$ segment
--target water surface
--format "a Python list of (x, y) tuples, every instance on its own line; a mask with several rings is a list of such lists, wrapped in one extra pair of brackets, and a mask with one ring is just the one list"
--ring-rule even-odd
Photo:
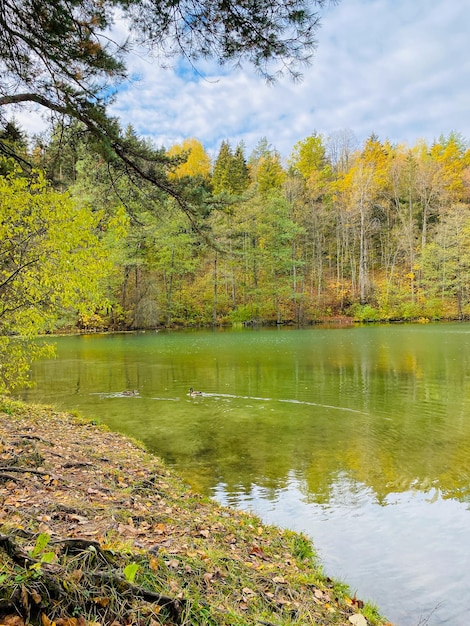
[[(257, 512), (264, 520), (311, 534), (327, 573), (345, 580), (360, 597), (376, 602), (391, 621), (402, 626), (451, 624), (457, 626), (470, 625), (470, 510), (470, 326), (463, 324), (429, 324), (327, 329), (323, 328), (222, 331), (194, 331), (65, 337), (57, 338), (58, 358), (37, 363), (32, 374), (38, 386), (21, 394), (24, 399), (52, 403), (63, 409), (77, 409), (108, 424), (112, 428), (138, 438), (170, 464), (196, 489), (228, 504)], [(202, 390), (202, 396), (188, 397), (189, 386)], [(125, 395), (128, 390), (137, 390), (137, 395)]]

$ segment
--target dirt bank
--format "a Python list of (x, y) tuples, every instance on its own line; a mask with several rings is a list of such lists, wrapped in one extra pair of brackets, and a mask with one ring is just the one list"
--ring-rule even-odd
[(0, 398), (0, 625), (21, 626), (29, 621), (42, 626), (130, 625), (243, 625), (254, 624), (275, 625), (304, 624), (359, 626), (385, 624), (373, 608), (354, 598), (346, 587), (324, 575), (308, 539), (302, 535), (262, 524), (256, 517), (225, 508), (194, 493), (157, 458), (129, 439), (72, 415), (59, 413), (48, 407), (30, 406)]

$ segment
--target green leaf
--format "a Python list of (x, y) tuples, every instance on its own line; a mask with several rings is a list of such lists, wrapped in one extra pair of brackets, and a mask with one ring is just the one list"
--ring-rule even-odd
[(46, 548), (49, 543), (50, 539), (50, 535), (45, 533), (41, 533), (38, 537), (34, 548), (31, 553), (31, 557), (36, 557)]
[(42, 563), (51, 563), (55, 558), (55, 553), (53, 552), (47, 552), (47, 553), (42, 554), (40, 559)]
[(131, 583), (134, 582), (137, 572), (139, 568), (139, 565), (135, 563), (131, 563), (125, 567), (123, 571), (125, 577), (127, 581)]
[(29, 567), (29, 570), (37, 572), (40, 572), (41, 570), (41, 564), (42, 563), (38, 562), (33, 564)]

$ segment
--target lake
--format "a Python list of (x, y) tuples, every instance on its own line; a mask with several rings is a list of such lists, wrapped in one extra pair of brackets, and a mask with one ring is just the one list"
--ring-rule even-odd
[[(373, 601), (393, 623), (400, 626), (437, 625), (468, 626), (470, 617), (470, 324), (386, 325), (334, 328), (185, 331), (73, 336), (49, 339), (57, 343), (57, 359), (36, 362), (32, 375), (37, 387), (17, 394), (24, 400), (53, 404), (60, 409), (76, 409), (116, 430), (140, 439), (171, 466), (195, 489), (226, 504), (255, 512), (265, 521), (304, 532), (312, 537), (327, 574), (346, 581), (359, 598)], [(203, 391), (201, 396), (188, 397), (189, 387)], [(121, 392), (136, 389), (139, 395), (126, 395)]]

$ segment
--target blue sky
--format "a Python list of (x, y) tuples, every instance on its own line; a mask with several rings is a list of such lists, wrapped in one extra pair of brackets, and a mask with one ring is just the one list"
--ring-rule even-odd
[(181, 63), (172, 68), (162, 69), (157, 61), (142, 54), (131, 54), (128, 60), (130, 71), (140, 78), (122, 90), (112, 108), (112, 113), (120, 118), (123, 125), (131, 123), (138, 132), (167, 147), (187, 137), (197, 137), (212, 155), (216, 154), (222, 140), (227, 139), (234, 145), (243, 139), (248, 155), (263, 136), (287, 158), (295, 143), (316, 131), (326, 136), (336, 131), (351, 130), (359, 144), (373, 132), (383, 139), (411, 145), (421, 138), (430, 142), (454, 130), (470, 141), (470, 0), (342, 0), (339, 4), (330, 6), (322, 12), (322, 25), (318, 33), (318, 49), (311, 66), (305, 69), (303, 81), (299, 84), (286, 78), (269, 87), (248, 65), (238, 70), (205, 62), (199, 66), (204, 77), (197, 75)]

